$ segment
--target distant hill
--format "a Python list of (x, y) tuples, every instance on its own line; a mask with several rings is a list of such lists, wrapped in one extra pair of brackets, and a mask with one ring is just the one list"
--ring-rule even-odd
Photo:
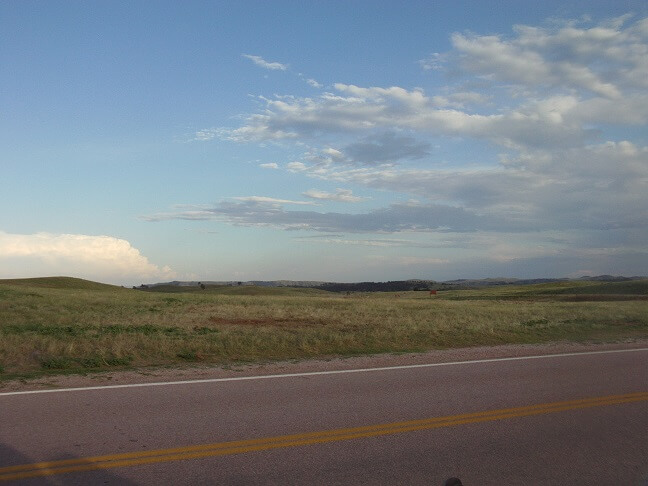
[(581, 295), (585, 294), (608, 295), (648, 295), (648, 279), (628, 279), (620, 280), (616, 279), (610, 280), (589, 280), (585, 282), (581, 281), (573, 282), (575, 284), (583, 284), (571, 287), (567, 287), (562, 289), (556, 289), (546, 293), (557, 294), (555, 295), (564, 294)]
[[(631, 277), (604, 275), (573, 279), (523, 279), (507, 278), (461, 279), (439, 282), (432, 280), (415, 279), (399, 281), (342, 283), (336, 282), (280, 280), (276, 281), (248, 281), (244, 282), (226, 281), (177, 281), (144, 285), (133, 288), (161, 292), (183, 292), (202, 291), (201, 284), (205, 285), (206, 290), (223, 294), (250, 295), (289, 295), (292, 291), (301, 292), (397, 292), (437, 290), (462, 290), (489, 287), (505, 287), (511, 285), (519, 286), (543, 284), (566, 284), (565, 290), (557, 290), (552, 287), (551, 293), (598, 294), (647, 294), (648, 278), (636, 276)], [(95, 282), (78, 278), (57, 276), (21, 279), (0, 279), (0, 285), (7, 285), (76, 290), (113, 290), (122, 288), (117, 286)], [(567, 285), (570, 283), (577, 284), (582, 282), (582, 286)]]
[(494, 286), (503, 285), (529, 285), (546, 283), (565, 282), (570, 281), (570, 279), (564, 278), (550, 278), (528, 279), (507, 278), (503, 278), (472, 279), (460, 279), (445, 281), (446, 284), (451, 285), (474, 287)]
[(405, 281), (371, 282), (347, 283), (325, 283), (314, 287), (323, 290), (337, 292), (392, 292), (421, 291), (445, 288), (445, 284), (436, 282), (431, 280), (407, 280)]
[(618, 282), (638, 280), (642, 280), (648, 277), (637, 276), (629, 277), (618, 276), (604, 275), (599, 276), (592, 276), (594, 277), (586, 276), (580, 277), (579, 280), (592, 281), (614, 282)]
[(287, 280), (265, 281), (205, 281), (178, 281), (166, 282), (147, 284), (148, 287), (165, 286), (178, 286), (185, 287), (200, 286), (201, 283), (210, 286), (252, 286), (250, 285), (265, 287), (299, 287), (314, 288), (327, 283), (323, 281), (299, 281)]
[(564, 282), (577, 282), (581, 281), (602, 282), (628, 282), (646, 279), (647, 277), (634, 276), (630, 277), (603, 275), (601, 276), (583, 277), (577, 279), (557, 278), (522, 279), (512, 278), (460, 279), (439, 282), (434, 280), (414, 279), (400, 281), (343, 283), (339, 282), (307, 281), (280, 280), (274, 281), (194, 281), (188, 282), (178, 281), (150, 284), (137, 288), (161, 291), (186, 291), (190, 288), (200, 289), (200, 283), (208, 287), (276, 287), (309, 288), (333, 292), (395, 292), (435, 290), (453, 290), (472, 289), (493, 286), (545, 284)]

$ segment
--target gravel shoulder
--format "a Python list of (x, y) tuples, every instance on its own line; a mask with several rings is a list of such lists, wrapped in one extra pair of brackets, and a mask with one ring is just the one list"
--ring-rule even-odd
[(37, 378), (0, 381), (0, 393), (5, 392), (131, 384), (194, 380), (235, 377), (254, 376), (385, 367), (514, 357), (611, 350), (648, 348), (648, 339), (633, 339), (607, 343), (558, 342), (545, 344), (505, 345), (433, 350), (423, 353), (391, 354), (351, 357), (337, 357), (307, 360), (246, 364), (191, 366), (168, 368), (147, 368), (131, 370), (91, 373), (75, 375), (42, 376)]

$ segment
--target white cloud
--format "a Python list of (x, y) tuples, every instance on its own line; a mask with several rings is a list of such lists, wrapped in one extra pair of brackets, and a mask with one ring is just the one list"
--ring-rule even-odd
[(242, 56), (253, 61), (256, 65), (265, 69), (274, 70), (283, 70), (281, 71), (287, 70), (288, 66), (284, 64), (277, 62), (269, 62), (263, 59), (262, 57), (248, 54), (243, 54)]
[(0, 278), (14, 278), (59, 275), (72, 276), (112, 283), (130, 283), (152, 279), (167, 279), (175, 277), (175, 273), (168, 267), (160, 267), (152, 263), (126, 240), (108, 236), (96, 236), (76, 234), (55, 234), (47, 233), (25, 234), (11, 234), (0, 231)]
[(262, 163), (264, 164), (260, 164), (259, 167), (267, 169), (279, 169), (279, 165), (276, 163)]
[(304, 205), (314, 205), (315, 203), (307, 201), (301, 201), (281, 199), (274, 198), (262, 196), (247, 196), (243, 197), (233, 197), (233, 199), (245, 202), (258, 203), (281, 204)]
[(646, 55), (648, 53), (645, 36), (641, 31), (644, 19), (624, 28), (628, 15), (609, 22), (605, 21), (590, 27), (579, 27), (572, 23), (547, 27), (515, 26), (513, 37), (454, 34), (451, 39), (462, 68), (490, 79), (523, 84), (528, 88), (548, 87), (587, 90), (591, 94), (614, 99), (619, 98), (628, 88), (648, 87)]
[(418, 61), (420, 66), (425, 70), (439, 70), (443, 69), (443, 65), (446, 59), (444, 55), (440, 53), (432, 53), (428, 58)]
[(335, 159), (341, 160), (345, 158), (342, 152), (336, 149), (332, 148), (328, 147), (330, 148), (325, 148), (322, 152), (326, 155)]
[[(234, 129), (223, 129), (220, 135), (224, 138), (238, 142), (256, 142), (270, 140), (301, 141), (318, 139), (328, 135), (349, 137), (355, 135), (376, 139), (381, 133), (395, 133), (401, 131), (416, 132), (423, 136), (461, 136), (489, 140), (506, 147), (545, 144), (549, 140), (562, 146), (580, 144), (591, 134), (573, 120), (563, 123), (557, 123), (555, 118), (542, 117), (534, 110), (536, 105), (531, 103), (501, 113), (483, 114), (465, 112), (458, 109), (437, 108), (438, 101), (425, 95), (423, 91), (418, 89), (409, 91), (401, 88), (366, 88), (338, 84), (334, 87), (346, 96), (327, 93), (315, 98), (299, 98), (263, 99), (265, 106), (264, 113), (249, 116), (242, 127)], [(423, 142), (413, 142), (419, 144), (417, 148), (418, 155), (424, 155), (427, 144)], [(394, 135), (392, 144), (402, 143), (403, 137)], [(376, 150), (392, 146), (375, 144)], [(350, 145), (354, 147), (364, 142), (360, 140)]]
[(298, 161), (294, 161), (287, 164), (286, 163), (286, 168), (291, 172), (299, 172), (307, 169), (307, 166), (303, 163)]
[(209, 128), (207, 129), (203, 129), (196, 132), (193, 138), (189, 141), (208, 141), (212, 140), (218, 136), (221, 130), (217, 128)]
[(302, 194), (308, 197), (319, 200), (326, 200), (338, 202), (356, 203), (365, 200), (366, 198), (358, 196), (354, 196), (351, 190), (339, 188), (334, 192), (336, 193), (331, 193), (323, 191), (312, 189), (305, 192)]
[(312, 87), (317, 88), (319, 89), (323, 87), (323, 85), (315, 80), (311, 78), (310, 78), (306, 80), (307, 84), (308, 84)]

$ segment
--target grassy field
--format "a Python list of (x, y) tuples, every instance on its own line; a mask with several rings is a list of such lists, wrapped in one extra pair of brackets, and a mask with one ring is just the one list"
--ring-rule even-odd
[(424, 351), (429, 349), (510, 343), (539, 343), (558, 340), (603, 341), (648, 337), (648, 280), (610, 283), (592, 282), (566, 282), (525, 286), (501, 286), (476, 290), (447, 291), (431, 297), (427, 292), (353, 294), (349, 296), (311, 289), (255, 287), (160, 288), (147, 292), (63, 277), (0, 281), (0, 379), (44, 373), (80, 372), (128, 367), (176, 365), (180, 363), (233, 363), (396, 352)]

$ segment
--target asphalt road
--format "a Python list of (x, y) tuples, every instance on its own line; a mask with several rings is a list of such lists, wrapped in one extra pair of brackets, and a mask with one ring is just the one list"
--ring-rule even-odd
[(648, 349), (625, 352), (453, 364), (350, 373), (322, 374), (185, 384), (26, 394), (0, 394), (0, 484), (147, 484), (154, 485), (211, 484), (234, 485), (266, 484), (335, 485), (440, 485), (449, 476), (459, 476), (465, 485), (648, 484)]

